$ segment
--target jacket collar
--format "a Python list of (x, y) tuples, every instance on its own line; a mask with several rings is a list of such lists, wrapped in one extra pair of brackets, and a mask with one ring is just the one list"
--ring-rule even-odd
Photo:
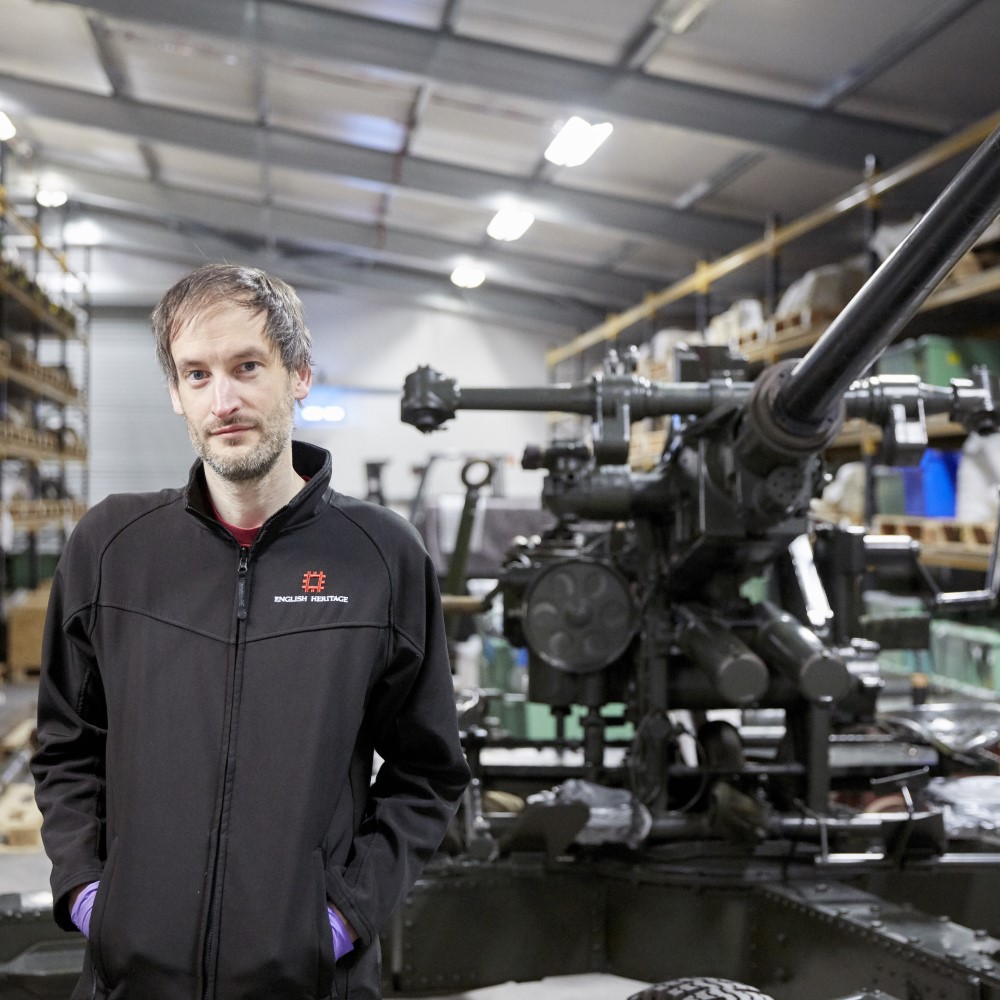
[[(331, 455), (324, 449), (304, 442), (292, 440), (292, 457), (294, 471), (309, 480), (294, 498), (265, 522), (269, 527), (301, 522), (313, 517), (325, 504), (332, 473)], [(193, 464), (184, 494), (187, 510), (210, 520), (215, 520), (209, 497), (203, 462), (199, 459)]]

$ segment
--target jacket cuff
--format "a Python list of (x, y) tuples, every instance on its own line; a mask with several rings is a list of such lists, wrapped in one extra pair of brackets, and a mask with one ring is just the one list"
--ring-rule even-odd
[(56, 924), (63, 930), (74, 932), (79, 931), (71, 918), (69, 904), (70, 893), (79, 886), (99, 881), (104, 873), (102, 868), (90, 868), (80, 871), (74, 871), (71, 875), (52, 880), (53, 908), (53, 916)]

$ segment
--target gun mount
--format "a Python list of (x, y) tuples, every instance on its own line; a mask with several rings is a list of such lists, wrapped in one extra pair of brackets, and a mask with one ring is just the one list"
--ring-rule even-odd
[[(522, 465), (545, 471), (542, 499), (557, 525), (540, 538), (515, 540), (500, 575), (504, 633), (513, 645), (528, 649), (528, 699), (550, 706), (558, 720), (582, 705), (582, 741), (566, 740), (561, 725), (550, 748), (579, 750), (583, 764), (556, 767), (552, 777), (585, 780), (591, 791), (565, 795), (577, 805), (599, 788), (626, 795), (633, 804), (630, 833), (619, 842), (639, 851), (641, 870), (655, 881), (657, 850), (702, 856), (707, 842), (741, 843), (746, 860), (786, 850), (815, 870), (891, 869), (928, 862), (957, 864), (941, 811), (922, 794), (932, 776), (996, 771), (996, 755), (915, 738), (912, 725), (890, 730), (877, 709), (884, 686), (876, 646), (861, 628), (861, 582), (866, 573), (892, 562), (915, 561), (913, 544), (814, 521), (810, 504), (825, 483), (825, 455), (849, 417), (880, 426), (884, 461), (915, 465), (928, 442), (926, 418), (939, 413), (971, 430), (989, 434), (1000, 426), (1000, 382), (985, 368), (943, 386), (924, 384), (918, 377), (870, 375), (871, 367), (928, 295), (1000, 211), (1000, 130), (973, 156), (914, 229), (802, 359), (776, 363), (752, 380), (745, 360), (718, 347), (681, 351), (676, 382), (656, 382), (635, 374), (634, 355), (610, 352), (603, 371), (583, 382), (531, 388), (467, 388), (427, 366), (406, 377), (401, 419), (428, 433), (466, 409), (559, 411), (591, 418), (590, 440), (559, 440), (526, 450)], [(464, 845), (479, 860), (491, 860), (521, 840), (526, 819), (551, 859), (580, 833), (573, 820), (484, 813), (481, 794), (495, 783), (483, 753), (494, 743), (517, 747), (470, 724), (464, 736), (475, 776)], [(669, 417), (670, 429), (661, 459), (651, 472), (628, 467), (631, 424), (649, 417)], [(996, 547), (982, 590), (928, 594), (929, 603), (941, 609), (994, 607), (1000, 582)], [(623, 745), (607, 738), (603, 707), (621, 703), (633, 734)], [(993, 835), (976, 836), (966, 862), (998, 864)], [(787, 998), (826, 1000), (833, 992), (810, 992), (789, 973)], [(864, 808), (887, 791), (899, 795), (900, 808), (884, 815)], [(991, 993), (1000, 997), (1000, 968), (990, 961)], [(766, 581), (766, 599), (746, 596), (753, 582)], [(746, 870), (719, 878), (746, 885)], [(644, 952), (640, 967), (659, 969)], [(747, 725), (755, 716), (777, 724)]]

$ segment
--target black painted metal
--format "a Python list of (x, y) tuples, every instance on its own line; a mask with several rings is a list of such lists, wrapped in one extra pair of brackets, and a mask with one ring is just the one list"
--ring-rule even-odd
[[(624, 863), (565, 860), (551, 864), (529, 855), (483, 864), (459, 864), (432, 868), (408, 898), (391, 933), (384, 939), (386, 996), (420, 996), (475, 989), (513, 978), (527, 981), (554, 975), (605, 972), (652, 983), (706, 975), (749, 983), (778, 1000), (916, 1000), (995, 1000), (1000, 994), (999, 940), (984, 929), (971, 927), (938, 912), (938, 908), (920, 909), (904, 898), (893, 902), (868, 890), (862, 869), (826, 880), (808, 865), (738, 858), (720, 844), (696, 857)], [(960, 902), (963, 875), (930, 865), (923, 873), (929, 903)], [(986, 872), (984, 893), (997, 892), (1000, 872)], [(898, 872), (897, 890), (908, 883), (909, 875)]]
[(58, 929), (52, 919), (51, 898), (47, 893), (31, 894), (8, 894), (0, 895), (0, 999), (5, 1000), (38, 1000), (42, 998), (65, 998), (69, 996), (83, 966), (84, 942), (80, 935), (67, 933)]

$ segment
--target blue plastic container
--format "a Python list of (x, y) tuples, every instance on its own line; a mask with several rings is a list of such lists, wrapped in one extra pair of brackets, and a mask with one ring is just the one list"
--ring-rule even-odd
[(956, 487), (959, 453), (928, 448), (925, 452), (919, 466), (903, 468), (905, 514), (912, 516), (954, 518), (956, 509)]

